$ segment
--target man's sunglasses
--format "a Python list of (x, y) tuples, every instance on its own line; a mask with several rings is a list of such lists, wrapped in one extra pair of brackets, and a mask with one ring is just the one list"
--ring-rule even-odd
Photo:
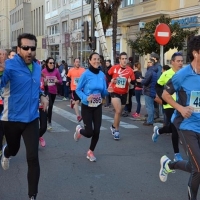
[(49, 62), (49, 64), (54, 64), (54, 62)]
[(27, 50), (31, 49), (31, 51), (35, 51), (36, 49), (36, 47), (34, 46), (22, 46), (19, 48), (21, 48), (26, 51), (29, 51)]

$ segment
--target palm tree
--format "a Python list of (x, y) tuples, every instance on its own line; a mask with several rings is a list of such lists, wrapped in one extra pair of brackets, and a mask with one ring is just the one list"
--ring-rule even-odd
[(115, 63), (116, 61), (116, 49), (117, 31), (117, 26), (118, 14), (118, 10), (122, 2), (122, 0), (108, 0), (108, 3), (105, 3), (104, 0), (99, 0), (99, 4), (100, 14), (102, 19), (103, 29), (104, 27), (104, 32), (106, 32), (106, 30), (109, 26), (111, 21), (111, 15), (112, 17), (112, 24), (113, 32), (112, 37), (113, 55), (113, 59)]

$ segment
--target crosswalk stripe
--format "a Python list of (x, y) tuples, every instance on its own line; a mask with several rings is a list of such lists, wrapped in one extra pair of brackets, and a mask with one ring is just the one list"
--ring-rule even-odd
[[(120, 126), (127, 129), (140, 128), (138, 126), (131, 124), (121, 121), (120, 122)], [(107, 115), (102, 115), (102, 119), (107, 121), (113, 123), (114, 121), (113, 117), (105, 116)], [(79, 110), (81, 110), (81, 106), (79, 106)], [(69, 104), (68, 106), (70, 106)]]
[(51, 132), (66, 132), (70, 131), (56, 122), (54, 121), (50, 122), (52, 123), (52, 129), (47, 131)]
[[(71, 113), (72, 112), (69, 112), (58, 107), (54, 105), (53, 108), (53, 112), (71, 121), (77, 124), (78, 124), (76, 115)], [(101, 125), (101, 130), (107, 130), (107, 128), (106, 128), (102, 126)]]

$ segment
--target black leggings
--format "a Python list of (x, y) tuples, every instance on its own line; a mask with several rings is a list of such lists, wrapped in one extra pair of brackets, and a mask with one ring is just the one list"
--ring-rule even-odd
[(39, 128), (39, 123), (38, 118), (33, 121), (28, 123), (18, 122), (2, 121), (3, 129), (6, 139), (7, 143), (7, 147), (5, 149), (4, 154), (7, 159), (11, 156), (15, 156), (18, 152), (20, 147), (20, 143), (21, 137), (22, 135), (25, 144), (26, 150), (26, 157), (28, 165), (28, 172), (27, 176), (28, 180), (28, 193), (29, 197), (36, 195), (38, 192), (38, 185), (40, 173), (39, 159), (38, 156), (38, 150)]
[(81, 129), (80, 134), (88, 138), (90, 138), (92, 137), (90, 146), (90, 150), (93, 152), (99, 139), (100, 130), (102, 119), (102, 105), (100, 105), (97, 107), (89, 107), (86, 105), (82, 104), (81, 107), (81, 112), (83, 120), (84, 125), (84, 129)]
[(174, 109), (172, 108), (167, 108), (169, 109), (164, 109), (164, 110), (166, 117), (166, 125), (164, 127), (160, 128), (159, 129), (159, 134), (170, 133), (172, 133), (172, 143), (174, 151), (174, 153), (179, 153), (179, 136), (176, 128), (172, 122), (171, 124), (171, 118), (174, 112)]
[(169, 168), (172, 169), (178, 169), (191, 173), (188, 184), (188, 188), (189, 190), (188, 192), (189, 196), (189, 200), (197, 200), (198, 189), (200, 184), (200, 134), (192, 131), (187, 131), (179, 130), (179, 135), (183, 143), (184, 150), (185, 150), (187, 155), (189, 158), (189, 160), (187, 161), (181, 161), (173, 162), (169, 163)]
[(49, 100), (48, 113), (48, 123), (51, 123), (52, 116), (52, 112), (53, 106), (56, 96), (56, 94), (52, 94), (50, 93), (47, 95), (49, 96)]
[(39, 137), (42, 137), (46, 131), (47, 129), (47, 112), (42, 109), (43, 108), (39, 108), (39, 119), (40, 123), (39, 132)]

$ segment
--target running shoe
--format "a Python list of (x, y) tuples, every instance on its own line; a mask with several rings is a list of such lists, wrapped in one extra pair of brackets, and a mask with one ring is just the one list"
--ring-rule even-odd
[(51, 130), (52, 128), (52, 127), (51, 123), (48, 123), (47, 128), (47, 130)]
[(174, 153), (174, 161), (182, 161), (183, 159), (180, 153), (176, 153), (175, 155)]
[(74, 134), (74, 140), (77, 142), (80, 138), (81, 137), (80, 130), (82, 128), (81, 125), (77, 125), (76, 128), (76, 130)]
[(82, 117), (81, 116), (77, 116), (77, 120), (79, 123), (82, 119)]
[(44, 139), (42, 138), (44, 137), (40, 137), (39, 140), (41, 146), (44, 147), (46, 146), (46, 143)]
[(117, 132), (116, 130), (114, 134), (114, 139), (117, 140), (119, 140), (120, 139), (119, 134), (118, 130)]
[(35, 200), (37, 199), (33, 196), (29, 199), (31, 200)]
[(64, 100), (64, 101), (68, 99), (64, 97), (62, 100)]
[(153, 142), (157, 142), (157, 140), (159, 136), (158, 130), (159, 130), (158, 126), (154, 126), (153, 131), (152, 140)]
[(140, 114), (136, 113), (133, 113), (132, 116), (134, 118), (140, 118)]
[(75, 104), (74, 103), (73, 99), (70, 99), (70, 105), (71, 109), (73, 109)]
[(112, 125), (110, 128), (110, 129), (113, 136), (114, 136), (115, 132), (115, 127), (114, 129)]
[(1, 164), (3, 169), (5, 170), (9, 169), (9, 163), (10, 159), (5, 157), (4, 155), (4, 151), (7, 145), (4, 145), (2, 151)]
[(93, 151), (89, 150), (87, 153), (87, 159), (92, 162), (95, 162), (96, 161), (96, 157), (94, 156)]
[(164, 155), (164, 156), (161, 157), (160, 162), (161, 167), (159, 173), (159, 177), (162, 182), (166, 182), (167, 181), (168, 173), (172, 173), (172, 172), (174, 173), (175, 171), (170, 169), (168, 165), (171, 161), (168, 157)]

